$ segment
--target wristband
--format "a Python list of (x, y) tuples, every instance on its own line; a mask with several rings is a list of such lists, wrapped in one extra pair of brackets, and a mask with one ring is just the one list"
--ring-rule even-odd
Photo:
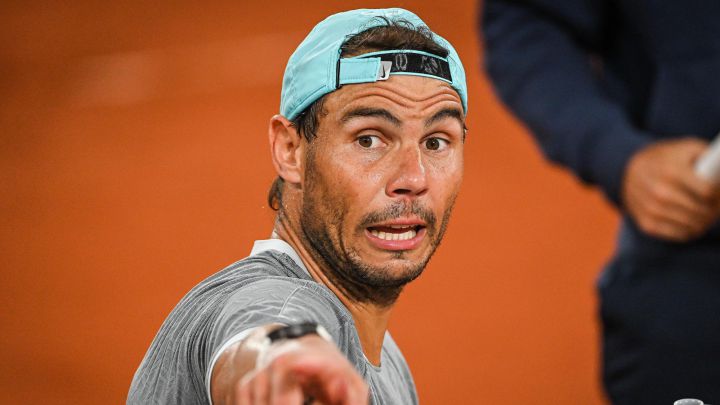
[(271, 344), (284, 340), (295, 339), (311, 334), (317, 335), (329, 342), (332, 342), (332, 338), (325, 328), (315, 323), (309, 322), (299, 324), (284, 326), (274, 330), (267, 334), (267, 338)]
[(307, 322), (303, 323), (280, 327), (266, 334), (265, 338), (257, 344), (256, 348), (258, 355), (256, 362), (256, 367), (264, 367), (269, 360), (268, 355), (269, 350), (273, 344), (282, 341), (296, 339), (312, 334), (318, 335), (324, 340), (331, 343), (333, 342), (331, 335), (321, 326), (314, 323)]

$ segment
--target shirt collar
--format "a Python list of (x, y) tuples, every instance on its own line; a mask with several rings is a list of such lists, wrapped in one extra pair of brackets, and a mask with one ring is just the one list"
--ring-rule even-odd
[(270, 250), (274, 250), (287, 255), (309, 276), (309, 272), (295, 250), (288, 243), (281, 239), (267, 239), (265, 240), (256, 240), (251, 251), (250, 256), (255, 255)]

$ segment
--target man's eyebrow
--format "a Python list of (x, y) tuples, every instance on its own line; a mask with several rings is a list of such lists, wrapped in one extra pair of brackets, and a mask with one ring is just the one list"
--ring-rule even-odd
[(426, 128), (431, 126), (433, 124), (446, 118), (453, 118), (457, 119), (461, 126), (465, 127), (465, 125), (462, 112), (458, 109), (454, 108), (446, 108), (441, 110), (436, 113), (431, 117), (426, 120), (425, 125)]
[(354, 118), (361, 117), (376, 117), (384, 119), (388, 121), (395, 126), (401, 126), (401, 121), (391, 113), (385, 109), (364, 107), (360, 107), (349, 111), (344, 114), (341, 118), (341, 122), (345, 123), (349, 121)]

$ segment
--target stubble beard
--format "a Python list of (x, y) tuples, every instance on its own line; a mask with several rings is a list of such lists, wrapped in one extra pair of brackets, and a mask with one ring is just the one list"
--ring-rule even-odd
[[(324, 181), (308, 160), (306, 184), (307, 187), (303, 194), (302, 210), (300, 214), (301, 236), (305, 245), (313, 257), (321, 266), (331, 282), (353, 301), (387, 307), (395, 302), (405, 285), (420, 276), (444, 236), (454, 203), (453, 197), (438, 226), (437, 219), (433, 212), (425, 208), (416, 199), (412, 203), (397, 201), (379, 211), (375, 211), (365, 215), (353, 232), (357, 235), (364, 235), (365, 229), (373, 224), (401, 217), (416, 216), (422, 219), (426, 225), (426, 237), (431, 241), (428, 255), (415, 263), (408, 262), (401, 271), (397, 271), (398, 264), (389, 263), (383, 266), (373, 266), (363, 261), (358, 250), (346, 243), (343, 238), (345, 211), (346, 205), (341, 197), (334, 199), (317, 188)], [(405, 251), (397, 251), (390, 260), (402, 260), (408, 255)]]

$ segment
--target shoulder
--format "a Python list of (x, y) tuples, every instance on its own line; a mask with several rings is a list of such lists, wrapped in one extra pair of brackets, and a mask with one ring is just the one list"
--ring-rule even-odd
[(280, 323), (287, 324), (305, 322), (313, 322), (323, 325), (335, 339), (348, 322), (352, 322), (352, 318), (349, 312), (334, 294), (330, 290), (314, 281), (280, 276), (266, 276), (251, 281), (234, 291), (223, 305), (219, 320), (219, 324), (235, 329), (254, 327), (269, 323)]
[(230, 265), (206, 278), (192, 288), (181, 301), (197, 301), (209, 298), (213, 301), (213, 305), (218, 305), (214, 298), (225, 299), (240, 289), (252, 283), (270, 278), (283, 279), (296, 279), (300, 280), (310, 278), (288, 256), (276, 251), (268, 251), (244, 258)]

